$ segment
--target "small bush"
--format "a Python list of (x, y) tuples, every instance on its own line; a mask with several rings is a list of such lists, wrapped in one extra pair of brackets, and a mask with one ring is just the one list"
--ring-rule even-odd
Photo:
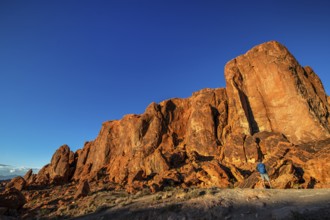
[(157, 201), (161, 200), (163, 196), (160, 194), (159, 194), (155, 196), (154, 199), (156, 201)]

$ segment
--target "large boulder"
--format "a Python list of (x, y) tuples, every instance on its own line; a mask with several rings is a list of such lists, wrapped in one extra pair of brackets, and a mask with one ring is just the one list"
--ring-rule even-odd
[(28, 172), (25, 177), (29, 182), (30, 185), (35, 183), (39, 185), (56, 184), (62, 184), (68, 182), (71, 178), (73, 174), (75, 167), (75, 158), (74, 154), (67, 145), (63, 145), (57, 150), (52, 157), (50, 164), (45, 165), (38, 173), (35, 177), (31, 172)]
[(90, 192), (90, 188), (89, 184), (87, 180), (80, 182), (78, 186), (77, 185), (77, 190), (74, 196), (74, 199), (79, 199), (79, 198), (87, 196)]
[(15, 188), (20, 191), (21, 191), (25, 188), (26, 184), (26, 183), (25, 179), (20, 176), (18, 176), (14, 178), (5, 186), (8, 188)]
[(50, 177), (52, 180), (56, 179), (60, 181), (61, 180), (66, 181), (69, 179), (70, 169), (70, 149), (67, 145), (63, 145), (56, 151), (51, 160), (50, 166), (49, 169), (49, 173)]
[(24, 196), (20, 191), (15, 188), (7, 188), (5, 191), (1, 192), (0, 193), (0, 207), (5, 207), (11, 209), (18, 209), (22, 207), (26, 202), (26, 200)]

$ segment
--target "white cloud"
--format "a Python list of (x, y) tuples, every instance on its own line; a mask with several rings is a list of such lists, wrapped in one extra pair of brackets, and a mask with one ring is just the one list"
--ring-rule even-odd
[[(3, 166), (2, 167), (0, 163), (0, 176), (12, 176), (14, 175), (19, 176), (23, 176), (27, 173), (26, 172), (30, 170), (30, 168), (24, 167), (16, 167), (7, 165)], [(40, 169), (32, 169), (34, 174), (36, 174), (39, 170)]]

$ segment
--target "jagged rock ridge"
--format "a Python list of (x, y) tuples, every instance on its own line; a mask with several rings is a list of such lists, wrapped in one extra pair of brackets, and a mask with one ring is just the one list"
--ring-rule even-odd
[(116, 184), (118, 188), (125, 188), (131, 192), (146, 187), (156, 191), (168, 186), (228, 187), (233, 184), (242, 187), (258, 187), (258, 179), (254, 171), (256, 159), (263, 158), (270, 169), (270, 174), (276, 188), (289, 188), (298, 184), (302, 187), (329, 187), (330, 165), (327, 159), (330, 150), (329, 131), (329, 108), (328, 99), (320, 80), (310, 67), (302, 68), (285, 47), (277, 42), (271, 41), (255, 47), (246, 53), (227, 63), (225, 68), (226, 88), (206, 89), (194, 93), (189, 99), (172, 99), (149, 105), (142, 115), (127, 115), (121, 120), (104, 122), (100, 132), (95, 141), (87, 142), (83, 148), (74, 153), (66, 146), (62, 146), (54, 155), (50, 164), (45, 166), (37, 175), (28, 175), (27, 182), (31, 185), (58, 184), (70, 181), (110, 182)]

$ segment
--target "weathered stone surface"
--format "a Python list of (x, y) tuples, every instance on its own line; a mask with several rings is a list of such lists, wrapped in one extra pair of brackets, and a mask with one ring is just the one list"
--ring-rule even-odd
[(191, 99), (191, 113), (188, 122), (188, 126), (186, 135), (187, 141), (187, 145), (186, 149), (188, 154), (194, 151), (201, 155), (206, 156), (213, 156), (218, 155), (220, 151), (219, 146), (222, 138), (223, 128), (224, 124), (218, 123), (220, 122), (219, 117), (222, 116), (225, 118), (221, 120), (225, 122), (227, 115), (226, 108), (222, 108), (222, 105), (226, 105), (227, 101), (225, 90), (215, 90), (208, 89), (198, 92), (194, 93)]
[(21, 192), (15, 188), (7, 188), (4, 192), (0, 192), (0, 207), (4, 207), (12, 209), (18, 209), (22, 207), (26, 202), (25, 198)]
[(83, 149), (76, 152), (77, 161), (76, 168), (73, 179), (77, 180), (86, 179), (92, 179), (102, 167), (107, 167), (107, 174), (110, 181), (121, 184), (136, 185), (136, 178), (150, 185), (148, 181), (154, 177), (166, 179), (165, 172), (182, 167), (188, 160), (196, 155), (200, 158), (209, 157), (213, 158), (218, 156), (220, 152), (220, 147), (224, 140), (223, 128), (227, 119), (226, 97), (226, 93), (224, 89), (207, 89), (194, 93), (191, 98), (183, 99), (173, 99), (167, 100), (158, 104), (154, 103), (150, 104), (142, 115), (126, 115), (122, 120), (105, 122), (98, 136), (94, 141), (86, 143)]
[(20, 176), (18, 176), (14, 178), (5, 186), (8, 188), (15, 188), (20, 191), (24, 189), (26, 185), (26, 181)]
[[(326, 140), (329, 135), (329, 100), (320, 80), (310, 67), (302, 68), (285, 47), (273, 41), (258, 46), (229, 62), (225, 68), (226, 88), (206, 89), (193, 93), (191, 97), (183, 99), (175, 98), (158, 103), (151, 103), (141, 115), (132, 114), (124, 116), (121, 120), (109, 121), (105, 122), (95, 140), (85, 143), (83, 148), (74, 153), (66, 146), (60, 147), (55, 153), (50, 163), (41, 169), (33, 182), (40, 185), (52, 183), (57, 184), (72, 181), (76, 182), (103, 183), (109, 182), (132, 193), (143, 188), (149, 188), (154, 192), (169, 186), (227, 187), (234, 184), (239, 187), (253, 187), (261, 185), (255, 169), (257, 159), (263, 159), (267, 166), (274, 186), (279, 188), (302, 187), (325, 187), (329, 182), (328, 164), (326, 159), (330, 154), (326, 149), (330, 146)], [(325, 164), (322, 168), (320, 161)]]
[[(304, 164), (300, 165), (303, 169), (304, 173), (304, 178), (306, 181), (306, 187), (311, 188), (329, 188), (330, 186), (330, 160), (329, 162), (330, 154), (330, 139), (327, 139), (327, 140), (315, 142), (310, 146), (312, 151), (312, 157)], [(313, 153), (314, 150), (315, 153)]]
[(309, 67), (303, 68), (299, 64), (286, 48), (277, 42), (272, 41), (255, 47), (246, 53), (228, 62), (225, 67), (226, 89), (228, 97), (229, 113), (229, 125), (232, 131), (247, 134), (253, 134), (262, 131), (270, 131), (282, 133), (293, 143), (301, 143), (329, 137), (329, 107), (323, 87), (321, 82), (315, 73)]
[(225, 159), (228, 163), (233, 164), (237, 166), (241, 166), (245, 164), (247, 161), (244, 148), (244, 141), (246, 137), (246, 135), (242, 134), (238, 135), (230, 135), (228, 139), (227, 140), (226, 144), (224, 147), (224, 153)]

